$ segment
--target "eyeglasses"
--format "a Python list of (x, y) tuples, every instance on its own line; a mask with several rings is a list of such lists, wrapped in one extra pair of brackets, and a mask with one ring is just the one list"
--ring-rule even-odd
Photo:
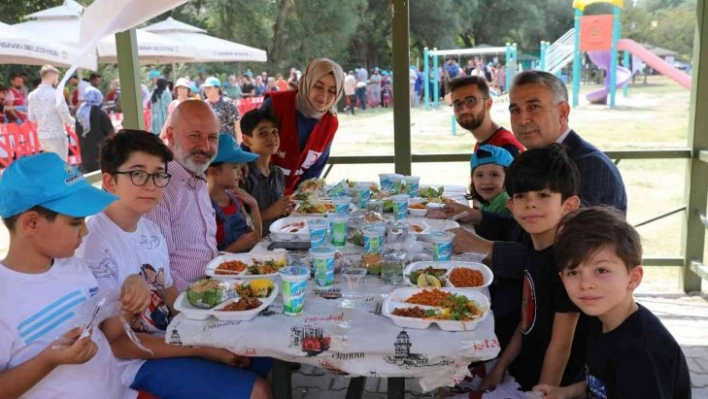
[(457, 100), (451, 103), (450, 106), (454, 108), (454, 110), (458, 110), (462, 109), (463, 103), (466, 108), (474, 108), (476, 105), (478, 101), (489, 99), (484, 97), (479, 98), (473, 97), (475, 96), (469, 96), (471, 97), (467, 97), (462, 100)]
[(171, 175), (165, 172), (159, 172), (151, 174), (144, 171), (139, 170), (130, 171), (120, 172), (119, 171), (112, 173), (118, 175), (126, 175), (130, 176), (131, 182), (136, 186), (142, 186), (146, 185), (149, 179), (152, 178), (154, 185), (161, 188), (166, 186), (169, 182), (171, 178)]

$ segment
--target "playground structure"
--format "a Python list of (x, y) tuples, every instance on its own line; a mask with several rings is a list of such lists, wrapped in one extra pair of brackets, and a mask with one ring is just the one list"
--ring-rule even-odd
[(424, 67), (425, 84), (424, 85), (425, 109), (429, 109), (431, 104), (430, 97), (430, 85), (427, 83), (430, 76), (430, 67), (429, 58), (432, 58), (433, 64), (433, 93), (432, 107), (438, 108), (440, 95), (439, 80), (440, 78), (439, 74), (438, 57), (469, 55), (492, 55), (505, 54), (506, 74), (506, 87), (509, 87), (517, 69), (516, 64), (516, 60), (518, 60), (518, 51), (516, 43), (507, 43), (505, 47), (482, 47), (463, 49), (457, 49), (441, 50), (425, 48), (423, 61)]
[[(627, 95), (627, 84), (631, 80), (633, 73), (629, 68), (629, 55), (633, 55), (658, 72), (672, 79), (685, 88), (690, 89), (691, 85), (691, 76), (677, 69), (648, 50), (644, 47), (630, 39), (620, 39), (621, 35), (620, 15), (624, 0), (575, 0), (573, 4), (575, 11), (575, 27), (563, 36), (573, 37), (574, 45), (573, 53), (572, 106), (579, 106), (579, 98), (582, 52), (587, 52), (589, 59), (600, 68), (606, 70), (605, 87), (587, 94), (586, 99), (592, 103), (608, 103), (611, 108), (615, 107), (616, 88), (623, 87), (625, 96)], [(583, 16), (584, 11), (587, 6), (599, 3), (607, 3), (613, 6), (613, 15), (603, 15)], [(624, 51), (623, 66), (618, 65), (618, 51)], [(542, 60), (546, 60), (550, 57), (542, 42), (542, 53), (545, 49), (547, 54), (542, 55)], [(548, 70), (553, 73), (557, 70)]]

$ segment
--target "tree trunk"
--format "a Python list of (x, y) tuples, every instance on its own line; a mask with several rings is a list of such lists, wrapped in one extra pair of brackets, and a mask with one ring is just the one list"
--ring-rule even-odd
[(281, 60), (281, 56), (283, 49), (283, 40), (285, 23), (291, 3), (291, 0), (281, 0), (277, 17), (274, 27), (273, 45), (271, 50), (270, 61), (276, 66)]

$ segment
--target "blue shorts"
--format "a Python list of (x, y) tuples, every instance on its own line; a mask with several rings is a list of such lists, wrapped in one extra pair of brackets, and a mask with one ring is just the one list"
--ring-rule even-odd
[(244, 399), (250, 398), (253, 386), (257, 377), (266, 378), (272, 366), (272, 359), (260, 357), (251, 357), (249, 369), (242, 369), (213, 361), (197, 358), (176, 358), (147, 360), (140, 368), (130, 388), (147, 392), (162, 399), (199, 398), (208, 399), (212, 398), (217, 399), (225, 398)]

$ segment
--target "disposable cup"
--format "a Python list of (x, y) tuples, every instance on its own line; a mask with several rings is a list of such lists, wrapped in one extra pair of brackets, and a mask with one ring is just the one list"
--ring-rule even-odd
[(436, 231), (431, 234), (430, 238), (433, 244), (433, 259), (436, 261), (448, 261), (451, 259), (452, 251), (452, 243), (455, 235), (453, 233), (445, 231)]
[(313, 219), (307, 220), (307, 223), (310, 235), (311, 248), (315, 248), (321, 246), (326, 245), (329, 231), (329, 221), (326, 219), (317, 218), (319, 219)]
[(327, 190), (327, 195), (331, 197), (344, 196), (346, 196), (348, 192), (349, 187), (346, 181), (347, 180), (344, 180), (331, 187)]
[(404, 176), (399, 174), (391, 174), (390, 177), (391, 180), (393, 185), (393, 192), (396, 193), (401, 193), (402, 191), (402, 184)]
[(392, 191), (394, 187), (393, 185), (393, 181), (391, 179), (391, 174), (387, 173), (380, 173), (379, 176), (381, 191)]
[(354, 189), (354, 201), (360, 209), (365, 209), (368, 202), (371, 196), (371, 191), (370, 186), (366, 185), (357, 184)]
[(369, 225), (364, 227), (360, 230), (362, 230), (364, 245), (364, 250), (366, 254), (379, 253), (379, 254), (383, 251), (384, 241), (386, 230), (385, 226), (381, 225)]
[(408, 208), (408, 200), (409, 198), (407, 194), (398, 194), (400, 195), (395, 195), (391, 197), (393, 204), (393, 209), (394, 219), (397, 220), (403, 219), (407, 216)]
[(310, 275), (310, 271), (307, 267), (293, 266), (288, 266), (280, 269), (279, 274), (281, 280), (282, 294), (285, 315), (296, 316), (302, 314), (304, 303), (307, 284)]
[(407, 193), (409, 197), (414, 197), (418, 196), (419, 185), (420, 177), (418, 176), (407, 176), (403, 178), (404, 183), (405, 182)]
[(314, 268), (315, 281), (317, 285), (325, 287), (333, 286), (334, 282), (334, 260), (336, 251), (333, 247), (327, 246), (322, 246), (320, 247), (310, 249), (310, 254)]
[(369, 211), (377, 212), (381, 214), (383, 214), (384, 210), (384, 200), (378, 199), (372, 199), (368, 201), (366, 209)]
[(362, 267), (349, 267), (342, 270), (342, 296), (349, 299), (356, 298), (363, 295), (364, 287), (364, 282), (367, 271), (367, 269)]
[(430, 218), (439, 219), (446, 218), (447, 214), (445, 210), (445, 204), (441, 203), (428, 203), (427, 208), (426, 217)]
[(348, 215), (336, 214), (327, 214), (330, 221), (330, 227), (331, 243), (337, 247), (341, 247), (345, 246), (347, 234), (349, 217)]
[(346, 215), (350, 212), (350, 204), (353, 200), (347, 196), (340, 196), (338, 197), (333, 197), (332, 200), (336, 213)]

